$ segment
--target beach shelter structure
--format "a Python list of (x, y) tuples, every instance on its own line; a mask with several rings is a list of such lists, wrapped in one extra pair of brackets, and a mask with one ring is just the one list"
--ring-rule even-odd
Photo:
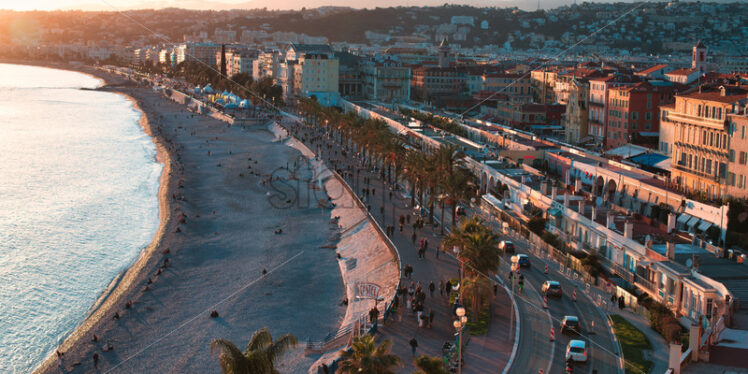
[(214, 92), (214, 91), (210, 84), (208, 84), (203, 88), (203, 92), (209, 94)]

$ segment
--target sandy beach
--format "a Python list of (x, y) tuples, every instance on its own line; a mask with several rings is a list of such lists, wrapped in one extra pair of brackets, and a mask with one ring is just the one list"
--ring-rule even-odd
[[(347, 309), (339, 303), (346, 294), (335, 251), (329, 248), (338, 226), (330, 224), (331, 209), (320, 207), (317, 201), (327, 197), (324, 190), (307, 181), (313, 174), (300, 152), (284, 144), (264, 125), (248, 129), (229, 127), (224, 122), (187, 112), (184, 106), (171, 102), (147, 87), (140, 87), (97, 71), (75, 68), (104, 78), (108, 83), (104, 89), (128, 95), (145, 115), (140, 123), (157, 144), (159, 161), (165, 165), (159, 194), (161, 227), (152, 244), (146, 248), (128, 270), (113, 281), (83, 322), (59, 348), (65, 355), (61, 368), (52, 354), (35, 372), (41, 373), (138, 372), (180, 373), (219, 372), (217, 357), (210, 355), (209, 344), (213, 338), (227, 338), (242, 348), (255, 330), (268, 326), (274, 335), (294, 333), (302, 344), (285, 357), (279, 370), (283, 372), (305, 372), (318, 357), (303, 355), (304, 342), (308, 339), (318, 341), (338, 329)], [(267, 183), (270, 174), (287, 179), (286, 183)], [(220, 314), (218, 318), (208, 317), (213, 308)], [(93, 353), (99, 354), (99, 364), (94, 366)], [(113, 351), (102, 352), (104, 345), (112, 345)]]

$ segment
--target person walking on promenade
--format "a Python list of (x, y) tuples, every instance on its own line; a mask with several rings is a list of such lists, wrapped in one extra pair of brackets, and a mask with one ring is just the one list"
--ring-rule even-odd
[(444, 289), (446, 296), (450, 296), (451, 286), (452, 288), (450, 280), (447, 280), (445, 284)]
[(417, 236), (415, 230), (414, 231), (412, 234), (412, 238), (411, 236), (412, 242), (414, 244), (415, 244)]
[(429, 289), (430, 295), (432, 298), (435, 290), (435, 285), (432, 280), (428, 287)]
[(444, 284), (443, 280), (440, 280), (438, 289), (439, 287), (440, 296), (443, 296), (444, 294)]
[(433, 321), (435, 316), (435, 314), (432, 307), (431, 309), (430, 307), (429, 312), (429, 322), (428, 326), (430, 329), (433, 325)]
[(415, 356), (417, 347), (418, 347), (418, 343), (415, 337), (413, 337), (409, 342), (410, 345), (412, 350), (412, 355)]

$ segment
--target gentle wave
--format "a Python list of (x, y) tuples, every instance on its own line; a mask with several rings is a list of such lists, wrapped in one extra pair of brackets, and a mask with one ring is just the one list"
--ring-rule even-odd
[(125, 97), (112, 93), (81, 90), (100, 86), (101, 81), (85, 74), (45, 68), (0, 64), (0, 177), (0, 341), (0, 373), (31, 372), (78, 325), (96, 299), (115, 276), (129, 265), (152, 239), (158, 227), (158, 180), (162, 167), (155, 159), (155, 145), (137, 124), (140, 114)]

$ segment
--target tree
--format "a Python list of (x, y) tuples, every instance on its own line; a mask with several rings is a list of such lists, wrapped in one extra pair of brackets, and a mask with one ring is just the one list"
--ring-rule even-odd
[[(466, 169), (459, 167), (453, 173), (447, 174), (441, 181), (441, 188), (446, 197), (446, 203), (450, 205), (452, 222), (453, 229), (457, 225), (456, 216), (456, 209), (459, 204), (465, 202), (471, 197), (475, 195), (476, 185), (474, 182), (474, 176)], [(442, 217), (444, 215), (442, 211)]]
[(468, 283), (473, 283), (471, 302), (471, 320), (476, 321), (479, 315), (479, 308), (482, 303), (483, 297), (490, 294), (486, 288), (490, 287), (490, 282), (479, 282), (477, 278), (485, 276), (489, 277), (498, 270), (500, 263), (500, 253), (498, 247), (499, 238), (479, 217), (475, 216), (464, 220), (447, 236), (442, 240), (442, 249), (449, 249), (455, 246), (459, 248), (458, 258), (464, 265), (465, 272), (469, 279)]
[(391, 369), (396, 366), (401, 366), (401, 359), (397, 356), (390, 353), (393, 342), (390, 340), (385, 340), (378, 346), (375, 345), (374, 338), (370, 335), (366, 334), (355, 338), (350, 350), (342, 351), (341, 356), (342, 360), (339, 367), (342, 373), (356, 373), (389, 374), (395, 372)]
[(539, 216), (535, 216), (530, 219), (527, 226), (530, 231), (538, 235), (538, 236), (542, 236), (544, 229), (545, 231), (546, 220), (543, 218)]
[(291, 348), (295, 347), (298, 343), (297, 338), (290, 334), (283, 335), (274, 341), (272, 336), (267, 328), (255, 331), (243, 353), (233, 342), (223, 339), (213, 339), (210, 346), (212, 356), (215, 351), (220, 352), (218, 357), (221, 369), (224, 374), (273, 374), (280, 373), (275, 366), (280, 357)]
[(441, 358), (432, 356), (423, 355), (418, 357), (414, 361), (414, 365), (416, 366), (417, 370), (412, 373), (414, 374), (449, 374), (444, 368), (444, 364)]

